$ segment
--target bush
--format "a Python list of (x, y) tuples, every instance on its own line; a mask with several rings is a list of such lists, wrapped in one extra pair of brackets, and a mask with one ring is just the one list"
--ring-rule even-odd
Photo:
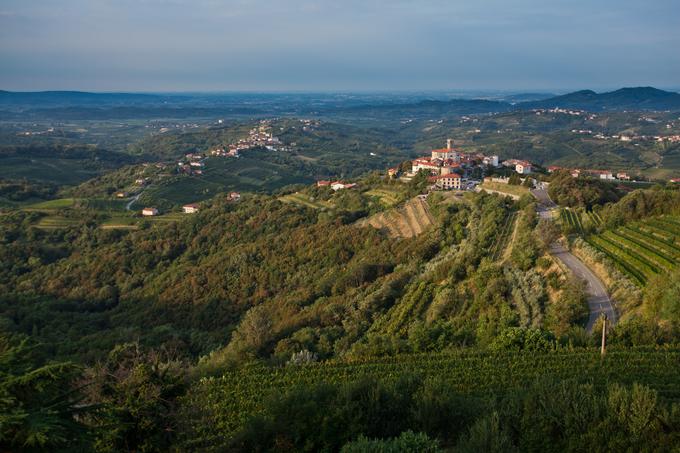
[(411, 431), (405, 431), (399, 437), (391, 439), (383, 440), (378, 439), (372, 440), (365, 437), (361, 436), (355, 441), (347, 443), (341, 450), (341, 453), (364, 453), (368, 452), (383, 453), (433, 453), (442, 452), (436, 440), (430, 439), (425, 433), (415, 433)]

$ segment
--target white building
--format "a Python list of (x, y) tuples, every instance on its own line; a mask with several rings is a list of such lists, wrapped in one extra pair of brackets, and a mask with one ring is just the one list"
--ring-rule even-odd
[(199, 205), (197, 204), (187, 204), (182, 207), (184, 213), (187, 214), (191, 214), (199, 212)]
[(519, 174), (528, 174), (532, 172), (532, 168), (531, 163), (525, 161), (521, 161), (516, 163), (515, 167), (515, 171)]
[(155, 216), (159, 214), (159, 210), (153, 207), (147, 207), (142, 210), (142, 215), (145, 216)]

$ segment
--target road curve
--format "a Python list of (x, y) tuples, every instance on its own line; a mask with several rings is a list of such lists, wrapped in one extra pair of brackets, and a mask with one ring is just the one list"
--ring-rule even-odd
[(590, 312), (588, 321), (586, 327), (587, 332), (591, 332), (595, 323), (604, 312), (611, 326), (617, 322), (616, 311), (609, 297), (605, 287), (598, 277), (580, 260), (560, 245), (554, 244), (551, 248), (550, 253), (557, 258), (579, 278), (586, 282), (586, 292), (588, 296), (588, 303)]

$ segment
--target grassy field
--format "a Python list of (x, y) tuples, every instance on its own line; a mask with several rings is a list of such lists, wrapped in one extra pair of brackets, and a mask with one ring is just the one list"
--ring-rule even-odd
[(390, 236), (406, 238), (416, 236), (423, 232), (433, 224), (434, 220), (430, 212), (426, 201), (418, 197), (408, 201), (404, 206), (379, 213), (368, 218), (360, 220), (357, 224), (359, 226), (369, 226), (386, 231)]
[(74, 206), (76, 200), (73, 198), (64, 198), (58, 199), (50, 200), (28, 205), (23, 208), (26, 210), (53, 210), (60, 209), (69, 208)]
[(331, 209), (335, 206), (333, 204), (327, 201), (320, 200), (316, 200), (304, 194), (296, 192), (296, 193), (286, 195), (279, 198), (280, 201), (287, 203), (294, 203), (309, 207), (315, 209)]
[(489, 181), (484, 181), (479, 187), (483, 189), (500, 192), (503, 193), (518, 197), (529, 194), (530, 193), (528, 188), (522, 186), (500, 183)]
[(586, 239), (589, 244), (608, 256), (611, 261), (634, 281), (641, 286), (645, 286), (651, 277), (674, 270), (680, 262), (680, 218), (673, 216), (664, 216), (629, 224), (614, 230), (608, 230), (596, 235), (590, 235)]

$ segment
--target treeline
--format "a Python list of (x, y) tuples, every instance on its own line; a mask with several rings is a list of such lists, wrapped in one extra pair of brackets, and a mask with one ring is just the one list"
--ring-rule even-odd
[(23, 201), (31, 199), (41, 199), (45, 200), (53, 198), (57, 194), (58, 188), (56, 185), (48, 183), (34, 182), (23, 179), (19, 180), (13, 179), (4, 179), (0, 178), (0, 199), (4, 198), (11, 201)]
[(550, 181), (549, 194), (552, 200), (559, 205), (573, 207), (584, 207), (591, 210), (593, 206), (618, 201), (621, 197), (621, 193), (615, 189), (614, 184), (588, 178), (575, 178), (567, 171), (560, 170), (555, 172)]
[(122, 164), (135, 162), (136, 158), (124, 153), (113, 151), (104, 150), (95, 146), (81, 145), (64, 145), (55, 144), (51, 145), (40, 145), (10, 146), (8, 145), (0, 146), (0, 163), (2, 158), (15, 157), (74, 159), (77, 160), (93, 160)]

